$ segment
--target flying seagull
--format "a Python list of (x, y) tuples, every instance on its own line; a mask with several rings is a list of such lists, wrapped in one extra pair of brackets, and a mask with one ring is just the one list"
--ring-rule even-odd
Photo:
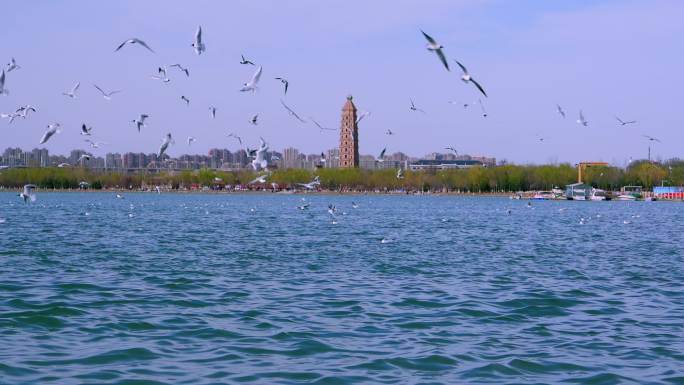
[(379, 155), (375, 160), (379, 162), (384, 162), (384, 157), (386, 150), (386, 148), (384, 148)]
[(241, 137), (233, 133), (229, 133), (228, 136), (229, 137), (233, 137), (237, 139), (241, 146), (242, 144), (242, 142)]
[(252, 61), (245, 59), (246, 58), (242, 55), (241, 54), (242, 61), (241, 59), (240, 64), (246, 64), (255, 65)]
[(410, 105), (410, 110), (413, 111), (419, 111), (425, 113), (425, 111), (416, 107), (412, 99), (410, 99), (411, 107)]
[(154, 52), (144, 41), (137, 38), (130, 38), (121, 43), (115, 50), (115, 52), (120, 50), (122, 48), (127, 44), (138, 44), (144, 47), (149, 50), (149, 51), (154, 53)]
[(262, 67), (260, 66), (256, 71), (249, 82), (248, 83), (244, 83), (243, 87), (239, 90), (242, 92), (249, 91), (255, 92), (257, 89), (257, 85), (259, 81), (262, 71)]
[(629, 124), (633, 124), (637, 122), (635, 120), (629, 121), (624, 121), (618, 117), (616, 115), (615, 117), (620, 124), (621, 126), (625, 126)]
[(404, 178), (403, 169), (400, 168), (398, 169), (397, 170), (396, 178), (398, 179), (402, 179)]
[(216, 115), (217, 108), (214, 106), (210, 106), (209, 108), (212, 118), (215, 119)]
[(389, 129), (384, 133), (387, 135), (394, 135), (394, 133)]
[(92, 127), (87, 127), (85, 123), (83, 123), (81, 127), (81, 131), (80, 134), (84, 136), (89, 136), (91, 135)]
[(92, 157), (88, 154), (82, 154), (77, 161), (77, 163), (81, 162), (81, 163), (85, 161), (89, 161), (91, 158)]
[(25, 106), (20, 106), (16, 111), (17, 116), (20, 116), (25, 119), (27, 116), (29, 111), (30, 112), (37, 112), (36, 108), (31, 105), (23, 105)]
[(651, 136), (645, 135), (641, 135), (646, 138), (650, 141), (652, 142), (655, 141), (661, 143), (662, 143), (659, 139)]
[(94, 84), (92, 85), (102, 94), (104, 99), (107, 100), (111, 100), (111, 96), (114, 94), (121, 92), (121, 90), (116, 90), (108, 92), (106, 92), (98, 86)]
[(11, 62), (7, 64), (7, 71), (8, 73), (12, 71), (12, 70), (19, 69), (22, 67), (18, 65), (17, 65), (14, 57), (12, 57), (10, 61)]
[(469, 82), (475, 85), (480, 92), (486, 97), (488, 96), (480, 84), (473, 78), (471, 76), (464, 65), (458, 61), (456, 59), (455, 61), (461, 69), (462, 70), (462, 74), (461, 79), (464, 83), (469, 83)]
[(4, 94), (7, 95), (9, 94), (9, 89), (8, 91), (5, 87), (4, 89), (5, 81), (5, 73), (4, 69), (3, 69), (0, 75), (0, 95)]
[(33, 192), (36, 187), (34, 184), (25, 184), (23, 188), (23, 192), (19, 194), (19, 197), (21, 197), (25, 203), (31, 202), (35, 202), (36, 198), (35, 194)]
[(303, 123), (305, 123), (305, 121), (296, 114), (291, 108), (286, 105), (282, 99), (281, 98), (281, 103), (284, 107), (289, 113), (292, 116), (298, 120)]
[(187, 78), (188, 76), (189, 78), (189, 70), (186, 66), (185, 68), (183, 67), (179, 64), (173, 64), (169, 66), (172, 67), (174, 67), (179, 69), (180, 71), (185, 73)]
[(488, 115), (486, 111), (483, 103), (481, 99), (478, 99), (478, 102), (481, 108), (482, 114), (482, 116), (486, 118)]
[(564, 111), (560, 105), (558, 103), (557, 105), (557, 111), (565, 120), (566, 116), (566, 115)]
[(191, 45), (194, 49), (197, 55), (199, 55), (206, 50), (204, 43), (202, 41), (202, 29), (199, 25), (195, 35), (195, 40)]
[(47, 126), (47, 130), (42, 137), (39, 143), (39, 144), (43, 144), (45, 143), (54, 135), (61, 132), (60, 128), (59, 130), (60, 124), (58, 123), (52, 123)]
[(258, 183), (261, 184), (265, 184), (266, 182), (267, 174), (262, 175), (256, 177), (256, 178), (248, 183), (249, 185)]
[(426, 46), (427, 50), (435, 52), (438, 57), (442, 63), (448, 71), (450, 70), (447, 61), (443, 52), (443, 46), (439, 44), (430, 36), (421, 30), (421, 31), (428, 43)]
[(170, 133), (167, 133), (160, 146), (157, 158), (161, 159), (168, 147), (173, 141), (172, 137)]
[(254, 159), (252, 160), (251, 164), (255, 171), (261, 168), (266, 169), (268, 164), (266, 158), (266, 152), (268, 151), (268, 147), (264, 139), (260, 137), (260, 147), (256, 150), (256, 154)]
[(310, 117), (308, 118), (321, 130), (325, 130), (336, 131), (336, 129), (332, 128), (330, 128), (324, 127), (317, 122), (317, 121)]
[(308, 190), (312, 190), (316, 188), (316, 187), (320, 185), (320, 180), (319, 176), (315, 176), (313, 180), (311, 182), (307, 183), (296, 183), (299, 185), (307, 189)]
[(453, 101), (448, 101), (449, 104), (458, 105), (462, 105), (463, 108), (466, 109), (471, 105), (468, 103), (464, 103)]
[(259, 114), (258, 113), (256, 114), (250, 119), (250, 123), (253, 125), (257, 125), (258, 123), (258, 118)]
[(77, 82), (70, 91), (64, 92), (62, 94), (71, 98), (75, 98), (76, 96), (76, 92), (79, 88), (80, 86), (80, 82)]
[(355, 123), (357, 124), (365, 117), (371, 114), (370, 113), (369, 111), (363, 111), (357, 118)]
[(186, 104), (186, 106), (189, 106), (190, 102), (190, 101), (186, 96), (182, 95), (180, 96), (181, 100), (183, 100)]
[(579, 113), (579, 118), (576, 122), (586, 127), (588, 126), (588, 122), (585, 118), (582, 111), (581, 109)]
[(141, 127), (146, 127), (145, 120), (150, 116), (142, 113), (139, 118), (140, 119), (135, 119), (131, 121), (136, 125), (136, 126), (139, 132), (140, 132)]
[(284, 93), (286, 96), (288, 90), (289, 82), (285, 79), (280, 77), (276, 77), (275, 79), (280, 81), (284, 86)]
[(187, 143), (189, 147), (196, 139), (194, 137), (190, 137), (190, 135), (187, 139)]
[(8, 124), (12, 123), (17, 117), (21, 116), (20, 114), (15, 112), (16, 113), (0, 113), (0, 118), (8, 118)]
[(152, 75), (151, 78), (155, 79), (160, 80), (165, 83), (167, 83), (171, 81), (171, 80), (167, 75), (166, 68), (164, 67), (158, 67), (157, 75)]
[(91, 148), (99, 148), (99, 146), (103, 144), (108, 144), (104, 142), (95, 142), (89, 139), (84, 140), (87, 142), (88, 142)]
[(444, 148), (451, 151), (455, 154), (453, 155), (458, 155), (458, 153), (456, 149), (452, 146), (449, 146), (447, 147)]

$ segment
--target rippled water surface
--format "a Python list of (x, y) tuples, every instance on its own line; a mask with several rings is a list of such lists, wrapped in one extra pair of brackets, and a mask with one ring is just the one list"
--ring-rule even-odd
[[(323, 384), (552, 383), (604, 384), (625, 383), (684, 384), (684, 204), (663, 202), (532, 202), (493, 198), (408, 196), (306, 196), (311, 208), (299, 211), (302, 195), (257, 195), (127, 194), (122, 200), (109, 193), (39, 193), (36, 203), (26, 206), (13, 194), (0, 193), (0, 384), (210, 384), (233, 383)], [(328, 203), (335, 204), (339, 211), (333, 224), (327, 211)]]

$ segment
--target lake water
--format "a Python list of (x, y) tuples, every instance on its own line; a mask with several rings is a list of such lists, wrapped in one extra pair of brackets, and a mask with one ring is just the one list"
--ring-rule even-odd
[[(553, 383), (604, 384), (625, 383), (684, 384), (684, 204), (665, 202), (533, 202), (481, 197), (305, 195), (310, 209), (298, 210), (303, 195), (222, 195), (127, 193), (123, 200), (110, 193), (37, 193), (37, 202), (25, 206), (15, 194), (0, 192), (0, 384), (356, 384)], [(327, 212), (328, 203), (336, 205), (338, 212), (334, 224)]]

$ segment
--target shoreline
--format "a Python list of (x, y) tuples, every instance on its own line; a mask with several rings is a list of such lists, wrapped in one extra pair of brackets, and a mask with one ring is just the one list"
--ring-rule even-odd
[[(275, 192), (270, 190), (240, 190), (236, 191), (216, 190), (161, 190), (161, 194), (208, 194), (223, 195), (240, 194), (301, 195), (381, 195), (404, 196), (467, 196), (490, 197), (511, 197), (517, 193), (487, 193), (443, 192), (404, 192), (362, 191), (345, 191), (317, 190), (307, 191), (303, 190), (295, 191), (288, 191), (284, 190)], [(138, 190), (116, 189), (44, 189), (36, 188), (33, 192), (40, 193), (121, 193), (129, 194), (133, 193), (138, 194), (157, 194), (156, 190)], [(19, 188), (0, 188), (0, 193), (4, 192), (20, 194), (23, 190)]]

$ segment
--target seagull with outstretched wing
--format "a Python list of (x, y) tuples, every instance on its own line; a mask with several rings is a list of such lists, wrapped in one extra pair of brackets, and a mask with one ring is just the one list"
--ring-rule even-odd
[(428, 51), (434, 52), (448, 71), (450, 70), (447, 61), (443, 52), (444, 47), (436, 42), (432, 37), (421, 30), (421, 32), (424, 36), (427, 41), (426, 47)]

